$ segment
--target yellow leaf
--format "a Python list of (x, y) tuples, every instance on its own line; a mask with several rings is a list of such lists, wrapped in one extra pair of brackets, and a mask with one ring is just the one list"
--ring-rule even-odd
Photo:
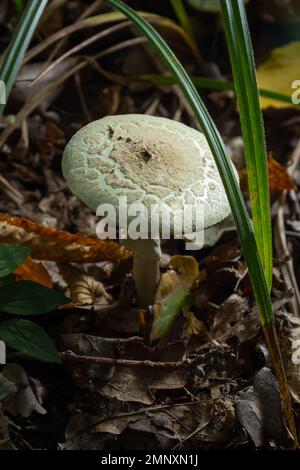
[[(295, 41), (283, 46), (273, 49), (269, 58), (262, 64), (258, 67), (257, 72), (258, 83), (260, 88), (269, 90), (289, 96), (296, 90), (292, 88), (292, 83), (296, 80), (300, 80), (300, 63), (299, 59), (300, 55), (300, 41)], [(282, 102), (266, 97), (261, 97), (260, 100), (262, 109), (270, 107), (278, 108), (295, 107), (291, 100), (290, 104)]]

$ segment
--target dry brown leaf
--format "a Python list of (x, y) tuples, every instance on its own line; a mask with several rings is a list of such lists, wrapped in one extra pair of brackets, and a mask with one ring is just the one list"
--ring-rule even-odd
[(67, 264), (59, 264), (59, 270), (67, 284), (70, 290), (70, 296), (73, 302), (78, 305), (91, 305), (95, 303), (108, 304), (112, 299), (111, 295), (107, 293), (103, 285), (100, 281), (96, 281), (93, 277), (87, 274), (82, 272), (76, 268)]
[(30, 255), (22, 264), (22, 265), (17, 268), (14, 273), (16, 277), (16, 280), (30, 280), (36, 282), (45, 286), (52, 289), (52, 281), (50, 276), (48, 272), (42, 263), (36, 262), (32, 260)]
[[(271, 190), (289, 190), (296, 189), (296, 186), (292, 180), (285, 167), (283, 166), (269, 154), (268, 163), (269, 181), (269, 185)], [(245, 193), (248, 192), (247, 169), (243, 168), (239, 173), (242, 191)]]
[(103, 395), (111, 399), (114, 398), (123, 402), (137, 402), (150, 405), (154, 402), (154, 397), (150, 390), (163, 389), (161, 390), (179, 389), (184, 388), (186, 381), (186, 373), (183, 369), (169, 370), (162, 368), (155, 368), (155, 370), (139, 367), (141, 368), (130, 368), (121, 366), (117, 366), (113, 376), (106, 384), (102, 385), (96, 386), (96, 390)]
[(70, 233), (65, 231), (62, 231), (34, 223), (24, 218), (13, 217), (8, 214), (0, 214), (0, 243), (12, 243), (30, 246), (33, 258), (41, 260), (49, 260), (59, 262), (74, 262), (78, 263), (87, 262), (97, 262), (107, 260), (116, 262), (128, 258), (131, 253), (118, 243), (108, 240), (101, 240)]
[(38, 387), (40, 387), (40, 382), (29, 377), (21, 365), (12, 363), (5, 365), (2, 371), (3, 375), (17, 385), (17, 392), (10, 395), (3, 405), (5, 410), (9, 411), (11, 414), (15, 415), (19, 414), (24, 417), (28, 417), (35, 411), (40, 414), (45, 414), (46, 412), (45, 408), (41, 404), (42, 398), (38, 392)]
[(296, 189), (295, 185), (287, 171), (283, 166), (270, 155), (268, 161), (269, 180), (270, 190), (289, 190)]
[(204, 342), (209, 341), (209, 337), (205, 326), (203, 322), (198, 319), (193, 312), (192, 312), (188, 310), (183, 313), (183, 314), (185, 318), (185, 324), (183, 330), (183, 337), (188, 339), (189, 340), (193, 335), (203, 338)]

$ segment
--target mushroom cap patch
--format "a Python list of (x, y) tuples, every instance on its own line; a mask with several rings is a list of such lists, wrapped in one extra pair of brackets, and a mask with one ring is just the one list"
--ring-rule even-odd
[(108, 116), (90, 123), (79, 130), (71, 139), (66, 147), (63, 157), (62, 166), (64, 176), (71, 191), (95, 212), (100, 204), (107, 203), (113, 204), (118, 212), (119, 196), (127, 196), (128, 204), (139, 203), (150, 209), (152, 204), (164, 205), (184, 211), (185, 204), (202, 205), (204, 217), (204, 227), (209, 227), (219, 222), (229, 215), (230, 209), (226, 194), (213, 157), (204, 134), (181, 123), (164, 118), (146, 115), (131, 114), (131, 115)]

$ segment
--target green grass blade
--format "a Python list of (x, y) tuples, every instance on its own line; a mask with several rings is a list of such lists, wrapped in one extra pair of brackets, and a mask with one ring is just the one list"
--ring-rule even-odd
[(264, 130), (262, 114), (260, 109), (259, 96), (253, 53), (244, 5), (242, 0), (230, 1), (232, 0), (222, 0), (221, 4), (234, 79), (237, 100), (244, 141), (247, 171), (255, 236), (264, 268), (267, 284), (270, 290), (272, 282), (272, 239), (270, 209), (270, 201), (268, 177), (267, 156), (264, 135)]
[(192, 81), (172, 51), (166, 43), (151, 25), (120, 0), (106, 0), (106, 2), (126, 15), (141, 31), (150, 41), (152, 45), (160, 55), (182, 89), (197, 117), (210, 146), (223, 182), (232, 211), (248, 268), (253, 290), (258, 306), (262, 325), (272, 321), (273, 317), (272, 308), (268, 289), (254, 235), (252, 224), (241, 192), (235, 178), (229, 158), (227, 155), (224, 143), (213, 121), (199, 95)]
[(193, 43), (193, 45), (196, 51), (198, 50), (197, 45), (195, 38), (193, 29), (188, 15), (186, 12), (185, 7), (182, 1), (183, 0), (170, 0), (174, 11), (178, 19), (180, 24), (184, 31), (188, 34), (191, 39)]
[(24, 0), (14, 0), (15, 9), (19, 17), (22, 13), (24, 9)]
[[(37, 1), (28, 1), (18, 25), (7, 50), (0, 68), (0, 79), (5, 83), (6, 89), (6, 100), (7, 100), (17, 75), (22, 63), (23, 58), (39, 20), (47, 3), (47, 0), (41, 0)], [(0, 113), (3, 113), (6, 104), (0, 104)]]
[[(234, 81), (206, 78), (208, 77), (191, 76), (191, 80), (197, 88), (205, 88), (215, 90), (228, 90), (235, 91)], [(155, 84), (172, 84), (176, 83), (176, 79), (172, 76), (168, 76), (159, 74), (146, 74), (138, 77), (139, 79), (144, 80), (150, 81)], [(260, 88), (258, 93), (262, 96), (271, 98), (276, 100), (282, 102), (286, 103), (290, 105), (292, 104), (291, 96), (265, 89)], [(300, 107), (300, 104), (296, 105), (295, 103), (294, 107)]]

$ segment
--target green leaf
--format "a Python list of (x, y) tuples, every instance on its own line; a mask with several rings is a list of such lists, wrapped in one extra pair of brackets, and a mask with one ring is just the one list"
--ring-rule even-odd
[(182, 310), (188, 309), (194, 303), (194, 296), (190, 291), (199, 276), (199, 267), (195, 258), (190, 256), (184, 256), (176, 255), (171, 258), (170, 265), (171, 271), (162, 274), (159, 286), (157, 290), (155, 302), (159, 307), (159, 312), (154, 313), (155, 318), (151, 333), (151, 342), (162, 338), (171, 330)]
[[(22, 63), (24, 55), (27, 49), (37, 25), (47, 3), (47, 0), (40, 0), (38, 1), (28, 1), (11, 41), (9, 45), (0, 68), (0, 79), (5, 83), (6, 89), (6, 102), (8, 98), (13, 85)], [(0, 104), (0, 113), (3, 113), (6, 104)]]
[(17, 267), (23, 263), (25, 259), (29, 256), (31, 251), (29, 247), (24, 246), (20, 245), (12, 245), (0, 244), (0, 279), (15, 271)]
[(267, 156), (264, 135), (264, 129), (262, 115), (260, 107), (259, 96), (253, 53), (245, 10), (242, 0), (233, 1), (229, 0), (222, 0), (221, 3), (228, 46), (230, 54), (240, 118), (244, 140), (247, 171), (255, 236), (265, 273), (267, 284), (270, 290), (272, 282), (272, 240), (268, 175)]
[(61, 305), (69, 302), (69, 299), (62, 294), (54, 290), (32, 281), (17, 281), (0, 288), (0, 309), (10, 314), (23, 315), (34, 315), (46, 313), (54, 310)]
[(272, 321), (273, 315), (269, 292), (256, 243), (252, 224), (241, 192), (234, 175), (231, 163), (226, 151), (224, 143), (213, 121), (199, 95), (192, 81), (172, 51), (166, 43), (156, 31), (148, 22), (141, 18), (129, 7), (119, 0), (106, 0), (107, 3), (121, 11), (137, 26), (150, 41), (176, 79), (195, 113), (206, 137), (214, 157), (227, 194), (243, 250), (249, 273), (254, 293), (258, 306), (262, 325)]
[(35, 358), (48, 362), (61, 364), (61, 360), (52, 341), (42, 328), (30, 321), (21, 319), (14, 319), (0, 323), (0, 338), (12, 348), (18, 351), (29, 355)]
[(185, 9), (185, 7), (182, 0), (170, 0), (173, 8), (181, 26), (186, 33), (188, 34), (191, 39), (193, 43), (193, 46), (196, 52), (198, 50), (197, 45), (195, 38), (193, 29), (191, 24), (190, 19)]
[(18, 15), (18, 16), (22, 16), (21, 15), (24, 9), (24, 0), (14, 0), (14, 3), (16, 11)]
[(10, 275), (0, 278), (0, 288), (7, 285), (15, 282), (16, 280), (14, 275)]

